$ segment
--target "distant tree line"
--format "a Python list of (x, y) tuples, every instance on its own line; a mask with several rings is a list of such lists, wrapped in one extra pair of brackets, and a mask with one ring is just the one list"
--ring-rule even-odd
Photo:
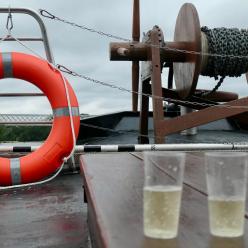
[(22, 142), (27, 141), (42, 141), (46, 139), (49, 134), (51, 127), (49, 126), (10, 126), (0, 125), (0, 142), (13, 141), (17, 141)]

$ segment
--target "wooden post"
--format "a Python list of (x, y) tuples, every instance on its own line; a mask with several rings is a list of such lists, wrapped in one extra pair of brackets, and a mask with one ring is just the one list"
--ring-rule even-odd
[(164, 143), (164, 137), (160, 131), (160, 122), (163, 121), (164, 117), (163, 107), (162, 94), (161, 72), (160, 50), (159, 34), (158, 29), (154, 28), (151, 32), (151, 44), (152, 42), (151, 50), (152, 72), (152, 89), (153, 111), (153, 119), (154, 127), (155, 143)]
[[(132, 98), (132, 108), (134, 112), (137, 112), (138, 100), (138, 94), (134, 93), (139, 91), (139, 62), (138, 60), (132, 62), (132, 91), (133, 89)], [(134, 0), (133, 7), (133, 24), (132, 37), (134, 42), (139, 42), (140, 36), (140, 9), (139, 0)]]
[(140, 145), (141, 144), (148, 144), (149, 142), (148, 133), (148, 129), (149, 111), (149, 96), (144, 95), (145, 94), (150, 94), (150, 83), (149, 85), (150, 79), (142, 81), (141, 85), (141, 89), (142, 93), (140, 104), (140, 116), (139, 131), (140, 129), (139, 135), (140, 133), (138, 140)]

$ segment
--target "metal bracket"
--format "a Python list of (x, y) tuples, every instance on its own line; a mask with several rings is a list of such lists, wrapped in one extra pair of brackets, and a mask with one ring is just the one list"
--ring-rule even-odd
[[(150, 82), (151, 78), (152, 70), (152, 65), (150, 60), (146, 60), (148, 61), (142, 61), (141, 64), (141, 81), (149, 80)], [(144, 35), (144, 36), (142, 40), (143, 43), (150, 44), (151, 42), (151, 37), (150, 39), (151, 31), (150, 31), (148, 32)]]
[[(55, 65), (55, 63), (51, 49), (45, 25), (43, 21), (39, 15), (39, 13), (33, 10), (24, 8), (0, 8), (0, 13), (9, 13), (9, 10), (12, 14), (14, 13), (25, 14), (33, 17), (38, 23), (41, 31), (42, 37), (40, 38), (17, 38), (18, 40), (25, 41), (41, 41), (43, 42), (46, 55), (48, 61), (51, 63)], [(15, 41), (15, 39), (11, 38), (7, 38), (6, 41)]]

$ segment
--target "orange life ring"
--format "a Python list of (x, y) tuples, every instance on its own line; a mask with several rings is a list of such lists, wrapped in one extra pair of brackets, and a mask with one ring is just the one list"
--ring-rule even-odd
[[(63, 161), (63, 158), (69, 155), (73, 147), (73, 139), (70, 120), (69, 109), (65, 91), (65, 86), (62, 78), (60, 72), (54, 69), (45, 61), (34, 56), (15, 52), (10, 53), (0, 53), (0, 79), (5, 78), (15, 78), (25, 80), (37, 86), (47, 97), (53, 110), (53, 114), (54, 118), (51, 131), (47, 139), (39, 149), (27, 155), (20, 158), (9, 159), (0, 157), (0, 185), (4, 186), (28, 183), (38, 181), (48, 176), (54, 172), (59, 168)], [(73, 122), (76, 138), (79, 132), (80, 122), (79, 110), (77, 99), (73, 90), (67, 80), (66, 81), (70, 97), (73, 116)]]

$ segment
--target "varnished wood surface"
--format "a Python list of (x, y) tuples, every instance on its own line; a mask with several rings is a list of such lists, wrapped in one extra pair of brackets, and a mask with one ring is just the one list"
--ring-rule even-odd
[(143, 163), (141, 154), (119, 153), (113, 154), (89, 154), (81, 156), (81, 170), (85, 183), (90, 213), (88, 216), (91, 233), (94, 233), (95, 247), (126, 248), (137, 248), (135, 247), (152, 248), (168, 247), (177, 248), (190, 248), (194, 247), (201, 248), (240, 248), (248, 247), (248, 222), (246, 219), (246, 233), (244, 237), (233, 239), (227, 239), (215, 238), (209, 234), (207, 201), (206, 190), (206, 182), (205, 178), (202, 153), (188, 153), (186, 162), (185, 181), (183, 192), (182, 205), (180, 220), (179, 234), (177, 238), (172, 240), (160, 240), (150, 239), (143, 236), (143, 223), (142, 219), (143, 209), (142, 203), (143, 199), (142, 192), (144, 176)]

